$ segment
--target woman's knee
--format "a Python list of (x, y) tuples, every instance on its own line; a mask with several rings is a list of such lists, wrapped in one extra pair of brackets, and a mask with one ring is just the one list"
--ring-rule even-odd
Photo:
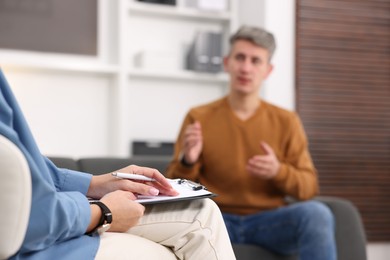
[(222, 214), (218, 206), (213, 200), (207, 198), (205, 199), (198, 200), (199, 203), (201, 203), (200, 209), (201, 207), (200, 214), (203, 215), (207, 215), (209, 219), (210, 218), (219, 219), (223, 219), (222, 216)]
[(218, 206), (213, 200), (209, 199), (205, 199), (201, 200), (203, 204), (203, 207), (208, 209), (212, 211), (215, 211), (220, 212), (220, 210)]

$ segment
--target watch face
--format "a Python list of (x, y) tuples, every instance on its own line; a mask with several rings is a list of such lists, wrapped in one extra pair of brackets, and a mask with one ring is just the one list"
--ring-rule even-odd
[(112, 222), (112, 213), (110, 212), (104, 212), (103, 214), (104, 214), (105, 220), (107, 223), (105, 224), (111, 224)]
[(96, 230), (99, 232), (97, 233), (101, 234), (110, 229), (111, 225), (112, 224), (104, 224)]

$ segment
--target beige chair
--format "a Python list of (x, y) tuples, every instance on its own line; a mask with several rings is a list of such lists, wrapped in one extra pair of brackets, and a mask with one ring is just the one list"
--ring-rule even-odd
[(0, 226), (0, 232), (3, 238), (0, 244), (0, 259), (7, 259), (16, 253), (20, 247), (24, 239), (27, 228), (29, 218), (31, 203), (31, 178), (28, 164), (24, 156), (17, 146), (0, 134), (0, 167), (1, 171), (0, 192), (0, 208), (2, 213), (2, 223)]

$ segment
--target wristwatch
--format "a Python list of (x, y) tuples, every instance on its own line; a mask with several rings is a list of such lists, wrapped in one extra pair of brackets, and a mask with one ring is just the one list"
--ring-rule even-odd
[(185, 159), (184, 153), (180, 153), (179, 156), (179, 160), (182, 165), (188, 168), (192, 168), (190, 167), (194, 166), (194, 163), (188, 163)]
[(104, 203), (99, 200), (90, 200), (89, 202), (91, 206), (93, 204), (99, 206), (102, 212), (102, 214), (98, 224), (96, 228), (89, 233), (93, 233), (97, 231), (100, 235), (101, 234), (106, 231), (111, 227), (112, 219), (112, 214), (110, 210)]

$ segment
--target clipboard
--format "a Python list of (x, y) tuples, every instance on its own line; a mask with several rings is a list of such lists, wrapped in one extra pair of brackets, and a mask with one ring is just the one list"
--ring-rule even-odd
[(168, 179), (174, 189), (180, 193), (176, 196), (164, 196), (166, 195), (151, 196), (139, 195), (136, 201), (144, 205), (162, 203), (174, 202), (186, 200), (190, 200), (206, 198), (211, 198), (217, 196), (215, 193), (208, 191), (206, 187), (198, 183), (185, 179)]

